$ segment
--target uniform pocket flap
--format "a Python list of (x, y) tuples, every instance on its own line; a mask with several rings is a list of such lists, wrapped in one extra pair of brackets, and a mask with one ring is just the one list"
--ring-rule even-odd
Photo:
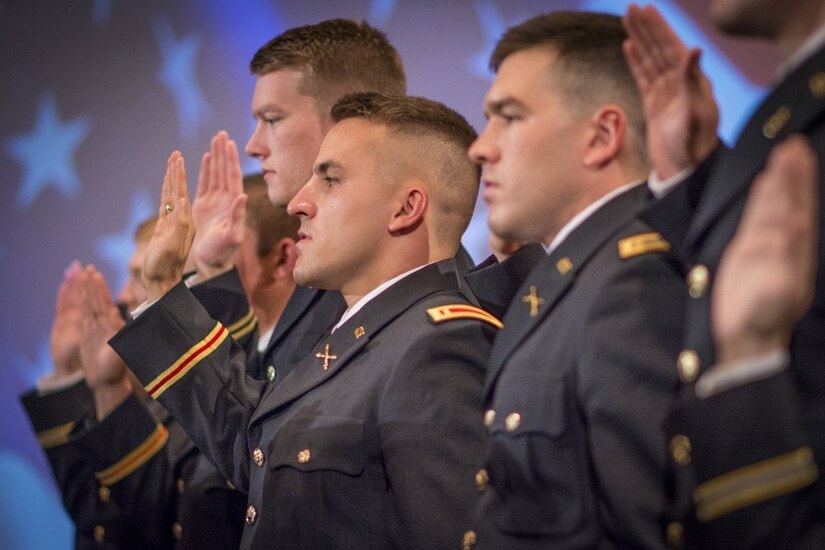
[(360, 474), (364, 469), (366, 458), (366, 451), (364, 443), (364, 424), (362, 420), (348, 417), (324, 416), (304, 416), (290, 418), (278, 432), (271, 444), (269, 466), (273, 470), (283, 467), (289, 467), (302, 471), (331, 470), (354, 476)]
[(494, 433), (507, 434), (514, 436), (539, 433), (554, 437), (563, 435), (567, 428), (568, 401), (565, 397), (566, 385), (564, 379), (526, 374), (522, 374), (507, 379), (505, 384), (499, 383), (494, 404), (495, 420), (491, 428)]

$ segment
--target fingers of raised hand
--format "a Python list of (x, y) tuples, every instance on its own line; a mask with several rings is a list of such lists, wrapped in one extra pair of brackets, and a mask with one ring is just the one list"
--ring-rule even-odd
[(636, 46), (638, 54), (645, 62), (645, 66), (649, 71), (660, 74), (675, 69), (686, 52), (686, 48), (655, 8), (651, 6), (640, 7), (631, 5), (623, 20), (627, 33)]
[(211, 161), (212, 157), (210, 152), (205, 152), (201, 159), (201, 163), (196, 194), (196, 199), (208, 193), (211, 187), (210, 171), (211, 169)]

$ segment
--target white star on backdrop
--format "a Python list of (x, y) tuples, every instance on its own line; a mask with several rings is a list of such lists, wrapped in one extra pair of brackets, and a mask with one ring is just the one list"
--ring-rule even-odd
[(154, 25), (156, 42), (163, 59), (158, 75), (163, 85), (172, 95), (176, 104), (181, 135), (188, 140), (195, 137), (202, 119), (209, 115), (210, 109), (197, 83), (196, 74), (196, 67), (200, 46), (200, 37), (196, 34), (189, 34), (180, 39), (175, 38), (170, 22), (164, 18), (157, 18)]
[(497, 42), (502, 36), (509, 25), (504, 19), (494, 2), (490, 0), (476, 0), (473, 5), (484, 37), (484, 45), (467, 60), (467, 69), (471, 74), (487, 80), (492, 80), (493, 76), (489, 68), (489, 57)]
[(398, 4), (398, 0), (372, 0), (370, 6), (368, 19), (372, 25), (381, 28), (386, 27), (394, 14), (396, 8)]
[(7, 139), (6, 152), (23, 164), (24, 175), (16, 199), (17, 205), (21, 208), (28, 208), (46, 188), (53, 187), (65, 197), (70, 198), (77, 196), (80, 190), (79, 178), (75, 169), (73, 155), (87, 135), (91, 125), (89, 117), (79, 117), (66, 122), (60, 121), (55, 100), (52, 95), (48, 95), (40, 100), (34, 128), (30, 133)]

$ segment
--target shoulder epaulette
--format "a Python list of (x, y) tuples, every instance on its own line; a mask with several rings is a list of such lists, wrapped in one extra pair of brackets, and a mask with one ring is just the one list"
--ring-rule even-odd
[(628, 259), (637, 256), (654, 252), (666, 252), (670, 250), (670, 244), (657, 232), (647, 232), (624, 238), (618, 241), (618, 251), (620, 259)]
[(466, 304), (452, 304), (433, 307), (428, 309), (427, 313), (433, 323), (437, 324), (456, 319), (477, 319), (488, 323), (499, 329), (503, 328), (503, 323), (490, 313), (480, 308)]

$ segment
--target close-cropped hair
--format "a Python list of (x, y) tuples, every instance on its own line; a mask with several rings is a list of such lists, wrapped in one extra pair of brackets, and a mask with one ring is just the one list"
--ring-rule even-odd
[(634, 145), (641, 155), (645, 156), (645, 127), (641, 101), (636, 84), (623, 53), (623, 43), (627, 35), (618, 16), (602, 13), (579, 11), (559, 11), (537, 16), (507, 30), (496, 46), (491, 56), (490, 67), (496, 73), (507, 57), (528, 49), (545, 48), (555, 54), (554, 69), (549, 80), (552, 86), (562, 94), (570, 107), (582, 113), (607, 103), (617, 103), (625, 110), (632, 132), (637, 136)]
[(268, 197), (266, 184), (261, 174), (250, 174), (243, 177), (243, 184), (244, 192), (248, 197), (246, 207), (246, 224), (257, 236), (256, 254), (261, 257), (270, 253), (281, 239), (289, 238), (297, 242), (300, 223), (298, 218), (288, 214), (286, 208), (274, 206)]
[(467, 150), (477, 136), (476, 131), (461, 114), (441, 103), (421, 97), (403, 96), (390, 96), (374, 93), (358, 93), (345, 96), (334, 105), (331, 111), (331, 119), (336, 123), (352, 118), (363, 119), (371, 123), (381, 125), (405, 147), (408, 170), (411, 174), (423, 175), (434, 184), (430, 189), (435, 209), (439, 216), (439, 236), (449, 240), (459, 240), (472, 216), (479, 185), (480, 168), (468, 158)]
[(326, 117), (332, 105), (341, 97), (349, 93), (372, 91), (390, 95), (402, 95), (406, 93), (406, 78), (401, 58), (384, 33), (365, 22), (345, 19), (331, 19), (315, 24), (292, 28), (275, 37), (257, 51), (250, 63), (250, 72), (259, 76), (283, 69), (292, 69), (301, 73), (299, 92), (314, 99), (320, 115)]
[(158, 220), (158, 216), (156, 215), (145, 220), (138, 225), (134, 233), (134, 241), (137, 242), (149, 241), (153, 235), (156, 223)]

